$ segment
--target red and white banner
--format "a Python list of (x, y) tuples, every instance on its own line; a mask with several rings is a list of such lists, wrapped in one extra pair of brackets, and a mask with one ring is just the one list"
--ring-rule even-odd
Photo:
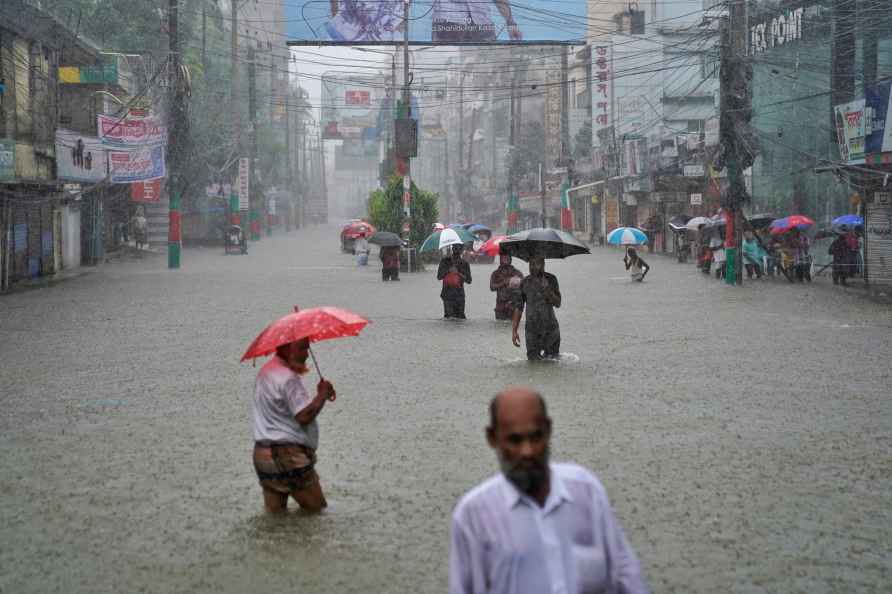
[(141, 203), (156, 203), (160, 201), (161, 189), (161, 179), (144, 182), (131, 183), (131, 201)]
[(371, 95), (370, 91), (347, 90), (345, 93), (345, 105), (357, 105), (368, 106), (371, 102)]
[(99, 114), (97, 118), (98, 124), (98, 136), (103, 143), (125, 146), (137, 146), (154, 145), (166, 143), (167, 135), (167, 130), (161, 118), (157, 116), (141, 118), (128, 117), (122, 118)]

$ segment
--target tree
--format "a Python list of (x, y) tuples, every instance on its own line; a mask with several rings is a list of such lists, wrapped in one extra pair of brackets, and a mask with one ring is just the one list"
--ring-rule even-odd
[(574, 140), (574, 148), (572, 156), (576, 162), (587, 160), (591, 157), (591, 151), (593, 143), (592, 125), (588, 120), (577, 133)]
[[(380, 231), (386, 231), (401, 234), (405, 217), (403, 211), (403, 178), (399, 176), (391, 176), (385, 189), (377, 189), (370, 194), (367, 207), (369, 222)], [(430, 233), (432, 226), (437, 220), (439, 216), (437, 204), (438, 198), (437, 194), (420, 189), (416, 184), (412, 183), (411, 190), (412, 202), (411, 206), (412, 222), (410, 233), (410, 244), (419, 246)]]
[(514, 181), (516, 190), (537, 190), (538, 168), (540, 163), (547, 167), (545, 160), (545, 130), (541, 123), (534, 122), (524, 127), (520, 132), (519, 139), (506, 158), (506, 168), (509, 178)]

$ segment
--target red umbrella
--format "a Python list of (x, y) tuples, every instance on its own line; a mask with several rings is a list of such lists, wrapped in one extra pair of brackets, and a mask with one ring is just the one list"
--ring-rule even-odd
[(504, 235), (495, 235), (483, 244), (478, 251), (478, 253), (482, 253), (493, 257), (499, 254), (500, 247), (500, 243), (508, 237)]
[[(300, 310), (295, 306), (295, 311), (272, 323), (257, 336), (242, 357), (241, 361), (269, 355), (275, 352), (276, 347), (306, 338), (313, 342), (349, 336), (357, 336), (370, 321), (348, 310), (334, 307), (322, 307)], [(312, 350), (310, 352), (320, 378), (322, 376)]]
[(773, 221), (770, 226), (770, 233), (774, 235), (782, 234), (790, 231), (796, 229), (804, 230), (815, 225), (815, 221), (804, 215), (792, 215)]

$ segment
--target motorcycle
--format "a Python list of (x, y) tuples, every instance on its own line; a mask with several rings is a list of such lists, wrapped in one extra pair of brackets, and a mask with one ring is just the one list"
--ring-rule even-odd
[(224, 236), (225, 250), (225, 254), (236, 253), (247, 254), (247, 237), (239, 225), (231, 225), (226, 232)]

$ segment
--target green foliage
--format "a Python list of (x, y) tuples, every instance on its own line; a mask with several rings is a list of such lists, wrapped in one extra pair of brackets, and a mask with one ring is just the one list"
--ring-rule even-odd
[[(399, 176), (391, 176), (386, 189), (377, 189), (370, 193), (367, 207), (369, 222), (379, 230), (400, 234), (405, 219), (402, 206), (403, 188), (403, 178)], [(412, 219), (410, 234), (410, 243), (415, 246), (420, 245), (429, 234), (433, 224), (437, 221), (439, 214), (437, 204), (438, 198), (437, 194), (420, 189), (416, 184), (412, 183), (411, 189), (412, 201), (411, 209)]]
[(574, 140), (573, 160), (577, 161), (582, 161), (590, 158), (593, 141), (592, 126), (590, 121), (587, 121), (577, 133)]
[(535, 190), (537, 184), (539, 163), (543, 163), (547, 169), (548, 165), (545, 161), (545, 147), (546, 143), (544, 127), (538, 122), (533, 122), (523, 127), (520, 132), (518, 141), (506, 159), (506, 168), (510, 179), (514, 180), (517, 190)]

